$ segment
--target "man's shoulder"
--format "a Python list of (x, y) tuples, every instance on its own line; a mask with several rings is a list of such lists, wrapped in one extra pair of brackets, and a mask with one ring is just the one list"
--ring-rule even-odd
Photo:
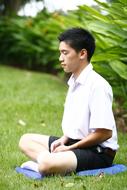
[(106, 85), (110, 86), (109, 82), (102, 76), (100, 74), (93, 70), (91, 73), (91, 81), (94, 82), (95, 85)]
[(111, 93), (112, 95), (112, 88), (108, 81), (102, 76), (100, 74), (93, 70), (90, 75), (89, 82), (89, 86), (90, 84), (91, 91), (94, 90), (101, 89), (102, 91), (106, 91)]

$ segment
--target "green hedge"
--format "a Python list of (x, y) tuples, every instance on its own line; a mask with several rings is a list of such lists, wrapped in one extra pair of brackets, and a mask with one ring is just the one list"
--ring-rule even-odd
[(32, 69), (38, 70), (42, 70), (48, 72), (52, 72), (59, 69), (58, 64), (58, 48), (57, 35), (61, 29), (59, 22), (56, 18), (55, 14), (50, 14), (45, 10), (35, 18), (25, 18), (19, 17), (13, 18), (3, 17), (0, 21), (0, 58), (2, 62), (13, 65), (18, 65), (16, 66)]

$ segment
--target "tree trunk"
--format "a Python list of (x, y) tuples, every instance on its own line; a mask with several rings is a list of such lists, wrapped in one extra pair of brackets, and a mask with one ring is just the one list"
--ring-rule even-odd
[(5, 6), (3, 13), (3, 15), (9, 15), (7, 16), (16, 15), (21, 6), (25, 1), (21, 0), (15, 0), (15, 3), (14, 0), (4, 0), (4, 8)]

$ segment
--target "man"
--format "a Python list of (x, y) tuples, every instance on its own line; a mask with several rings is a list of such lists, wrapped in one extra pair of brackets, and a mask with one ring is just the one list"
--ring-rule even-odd
[(108, 167), (112, 165), (115, 154), (118, 148), (116, 127), (112, 110), (112, 91), (110, 86), (107, 81), (94, 71), (90, 61), (95, 49), (95, 41), (92, 35), (87, 31), (81, 28), (71, 28), (60, 34), (59, 39), (60, 45), (59, 43), (60, 56), (59, 58), (61, 65), (65, 72), (72, 74), (68, 82), (69, 88), (66, 99), (62, 123), (63, 136), (59, 138), (56, 137), (37, 134), (26, 134), (21, 137), (19, 144), (21, 150), (33, 161), (24, 163), (22, 167), (29, 165), (34, 167), (39, 172), (47, 175), (54, 174), (65, 174), (74, 171), (79, 171), (87, 169), (93, 169), (97, 168)]

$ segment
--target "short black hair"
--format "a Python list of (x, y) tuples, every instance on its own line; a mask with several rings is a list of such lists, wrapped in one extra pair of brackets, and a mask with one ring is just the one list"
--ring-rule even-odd
[(77, 28), (71, 28), (64, 31), (64, 32), (59, 35), (58, 40), (61, 41), (59, 42), (64, 41), (72, 47), (77, 52), (81, 51), (82, 49), (86, 49), (87, 51), (87, 58), (89, 62), (94, 53), (95, 49), (95, 40), (91, 33), (88, 31), (82, 28), (75, 27)]

